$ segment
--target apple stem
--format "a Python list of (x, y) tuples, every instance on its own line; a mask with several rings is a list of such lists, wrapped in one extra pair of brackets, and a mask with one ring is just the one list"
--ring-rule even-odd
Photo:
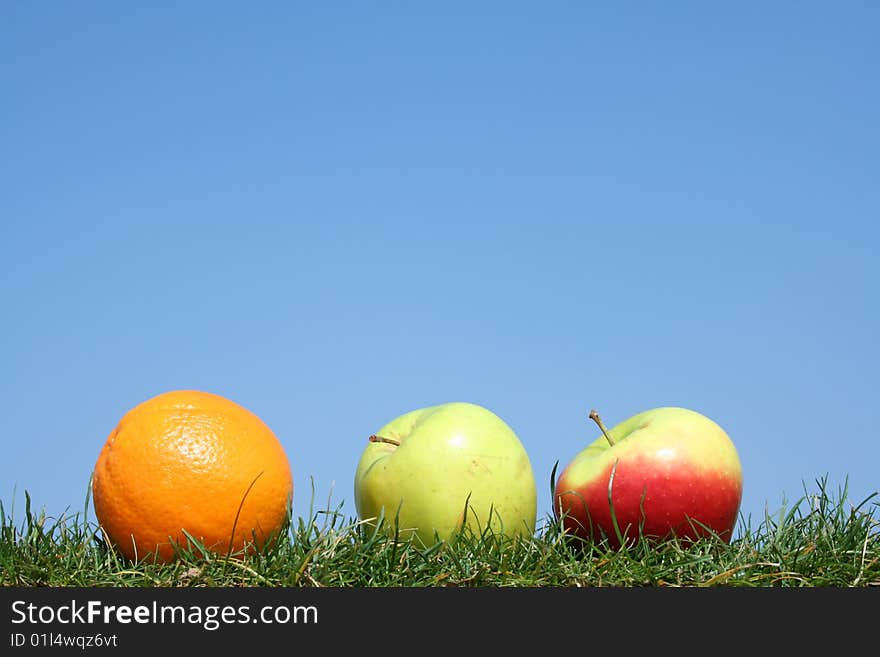
[(595, 410), (591, 410), (589, 416), (600, 428), (604, 436), (610, 445), (613, 446), (615, 442), (607, 431), (597, 411)]
[(400, 442), (393, 439), (375, 435), (371, 435), (369, 438), (369, 442), (376, 442), (387, 443), (392, 445), (399, 446)]

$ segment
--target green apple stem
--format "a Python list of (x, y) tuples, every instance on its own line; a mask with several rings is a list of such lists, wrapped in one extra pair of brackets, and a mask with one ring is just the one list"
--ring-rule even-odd
[(595, 410), (591, 410), (589, 416), (600, 428), (604, 436), (610, 445), (613, 446), (615, 442), (607, 431), (597, 411)]
[(399, 446), (400, 442), (393, 439), (375, 435), (370, 435), (369, 440), (370, 442), (374, 442), (387, 443), (395, 446)]

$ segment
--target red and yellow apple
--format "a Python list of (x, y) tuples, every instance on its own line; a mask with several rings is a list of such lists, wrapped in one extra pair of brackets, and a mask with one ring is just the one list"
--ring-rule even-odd
[(715, 534), (727, 543), (731, 540), (742, 498), (742, 467), (736, 448), (727, 433), (713, 420), (693, 410), (677, 407), (660, 407), (640, 413), (607, 430), (596, 411), (589, 415), (600, 427), (603, 434), (575, 456), (562, 471), (554, 487), (554, 512), (566, 532), (588, 541), (598, 542), (607, 536), (609, 545), (615, 548), (646, 538), (666, 539), (674, 536), (687, 542)]

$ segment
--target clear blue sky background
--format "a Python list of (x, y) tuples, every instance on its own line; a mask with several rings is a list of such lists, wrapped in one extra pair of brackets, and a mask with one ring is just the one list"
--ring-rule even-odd
[(746, 478), (742, 512), (756, 522), (827, 477), (832, 493), (848, 482), (854, 504), (880, 488), (878, 439), (880, 172), (880, 10), (876, 3), (514, 3), (96, 2), (77, 3), (4, 2), (0, 7), (0, 396), (4, 453), (0, 463), (0, 500), (21, 510), (24, 490), (51, 514), (82, 509), (92, 466), (108, 433), (129, 407), (168, 389), (197, 388), (228, 396), (259, 414), (280, 437), (292, 463), (297, 514), (328, 498), (354, 517), (353, 474), (369, 433), (405, 411), (450, 400), (477, 402), (495, 411), (515, 429), (533, 459), (541, 518), (550, 513), (549, 475), (599, 434), (586, 415), (596, 407), (609, 425), (657, 405), (682, 405), (705, 413), (725, 427), (739, 450)]

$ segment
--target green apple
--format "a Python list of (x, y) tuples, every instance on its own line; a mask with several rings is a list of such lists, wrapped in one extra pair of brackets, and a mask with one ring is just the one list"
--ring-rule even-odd
[(510, 426), (490, 410), (472, 403), (451, 402), (411, 411), (391, 421), (371, 435), (359, 461), (355, 477), (355, 500), (359, 519), (375, 527), (382, 519), (381, 526), (390, 536), (397, 532), (403, 540), (413, 537), (425, 547), (439, 540), (449, 540), (465, 526), (478, 533), (486, 529), (503, 536), (531, 536), (535, 531), (537, 495), (532, 467), (526, 450)]

